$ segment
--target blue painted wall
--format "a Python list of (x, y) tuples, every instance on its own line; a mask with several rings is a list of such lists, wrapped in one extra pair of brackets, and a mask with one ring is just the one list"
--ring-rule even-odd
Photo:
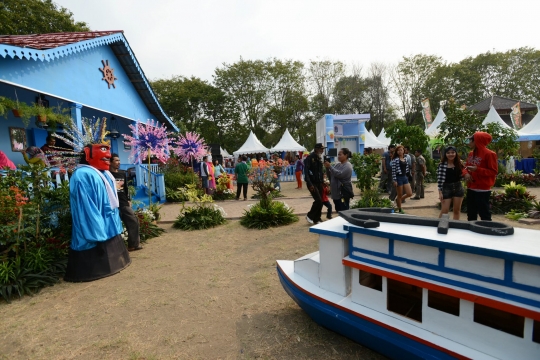
[[(127, 75), (109, 46), (103, 45), (55, 59), (49, 62), (31, 59), (16, 59), (0, 57), (0, 81), (7, 81), (30, 89), (16, 87), (10, 84), (0, 82), (0, 95), (15, 99), (15, 90), (19, 100), (28, 104), (34, 103), (38, 93), (44, 93), (51, 107), (59, 105), (65, 108), (70, 108), (72, 101), (83, 105), (81, 111), (82, 117), (105, 117), (109, 119), (113, 113), (117, 119), (118, 131), (122, 134), (131, 132), (128, 126), (134, 120), (145, 122), (153, 117), (131, 83)], [(21, 120), (17, 118), (9, 110), (7, 119), (0, 118), (0, 150), (4, 151), (15, 164), (23, 164), (24, 160), (20, 152), (12, 152), (9, 137), (9, 127), (25, 127)], [(38, 128), (35, 124), (36, 118), (31, 118), (27, 130), (27, 146), (34, 145), (41, 147), (45, 142), (46, 130)], [(108, 87), (99, 68), (103, 68), (102, 60), (109, 60), (109, 66), (114, 69), (116, 88)], [(119, 153), (122, 164), (128, 162), (129, 150), (124, 150), (123, 137), (111, 141), (112, 151)]]

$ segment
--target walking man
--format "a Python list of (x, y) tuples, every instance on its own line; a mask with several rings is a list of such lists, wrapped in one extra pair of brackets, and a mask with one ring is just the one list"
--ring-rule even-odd
[(476, 221), (479, 214), (482, 220), (491, 221), (490, 201), (491, 192), (491, 188), (494, 184), (498, 170), (497, 154), (485, 147), (492, 141), (491, 135), (485, 132), (477, 132), (467, 139), (469, 148), (472, 150), (468, 156), (466, 164), (467, 173), (464, 177), (467, 182), (467, 215), (468, 221)]
[(235, 173), (237, 184), (237, 191), (236, 200), (240, 200), (241, 191), (243, 191), (243, 200), (246, 201), (247, 199), (248, 178), (247, 174), (249, 170), (249, 167), (246, 162), (247, 158), (245, 155), (238, 158), (238, 163), (235, 167)]
[(426, 173), (426, 161), (422, 154), (421, 150), (416, 149), (415, 154), (416, 160), (414, 176), (415, 174), (415, 197), (411, 198), (414, 200), (418, 200), (424, 197), (424, 180)]
[(128, 233), (128, 251), (134, 251), (144, 249), (140, 244), (139, 221), (131, 206), (131, 199), (129, 193), (126, 173), (123, 171), (119, 171), (120, 161), (118, 154), (113, 153), (111, 156), (111, 160), (109, 170), (115, 179), (117, 192), (119, 201), (119, 205), (120, 217), (125, 226)]
[(309, 190), (314, 200), (310, 210), (306, 216), (306, 220), (311, 224), (322, 222), (321, 215), (323, 204), (322, 198), (323, 170), (323, 164), (321, 156), (325, 148), (322, 143), (317, 143), (314, 148), (313, 152), (304, 160), (304, 179)]
[(200, 164), (200, 174), (202, 181), (202, 186), (205, 192), (205, 194), (209, 194), (209, 171), (207, 162), (208, 158), (207, 156), (204, 156), (202, 161)]

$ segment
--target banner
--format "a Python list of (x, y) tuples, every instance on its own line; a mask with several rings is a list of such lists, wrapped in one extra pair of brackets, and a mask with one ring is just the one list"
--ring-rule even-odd
[(433, 120), (430, 107), (429, 98), (425, 99), (421, 101), (422, 110), (422, 114), (425, 122), (426, 130), (430, 127), (433, 121)]
[(511, 113), (510, 115), (514, 129), (518, 130), (521, 129), (522, 125), (522, 119), (520, 106), (520, 102), (517, 103), (511, 107)]

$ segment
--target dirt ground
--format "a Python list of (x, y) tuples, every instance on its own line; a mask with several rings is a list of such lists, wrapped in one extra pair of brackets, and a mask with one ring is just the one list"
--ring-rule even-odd
[[(289, 226), (261, 231), (244, 229), (235, 219), (225, 225), (205, 231), (184, 232), (170, 228), (170, 224), (162, 225), (167, 231), (162, 237), (150, 240), (142, 251), (132, 253), (132, 264), (118, 275), (88, 283), (62, 283), (42, 290), (37, 296), (14, 300), (11, 304), (0, 303), (0, 359), (279, 359), (383, 359), (380, 355), (314, 323), (283, 290), (276, 272), (276, 259), (295, 259), (318, 249), (318, 237), (308, 232), (309, 226), (301, 216), (299, 222)], [(295, 190), (293, 183), (284, 183), (283, 193), (290, 197), (303, 198), (308, 192)], [(408, 214), (438, 216), (437, 208), (407, 209)], [(533, 227), (497, 217), (516, 226), (539, 229), (538, 224)]]

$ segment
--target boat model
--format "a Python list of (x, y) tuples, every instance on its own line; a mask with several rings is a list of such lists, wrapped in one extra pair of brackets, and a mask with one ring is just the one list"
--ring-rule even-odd
[(311, 227), (309, 231), (319, 235), (319, 251), (304, 256), (296, 260), (277, 260), (278, 275), (285, 290), (314, 321), (386, 356), (396, 359), (540, 359), (540, 231), (511, 227), (501, 223), (482, 221), (472, 222), (427, 218), (388, 213), (389, 209), (370, 209), (343, 210), (338, 217)]

